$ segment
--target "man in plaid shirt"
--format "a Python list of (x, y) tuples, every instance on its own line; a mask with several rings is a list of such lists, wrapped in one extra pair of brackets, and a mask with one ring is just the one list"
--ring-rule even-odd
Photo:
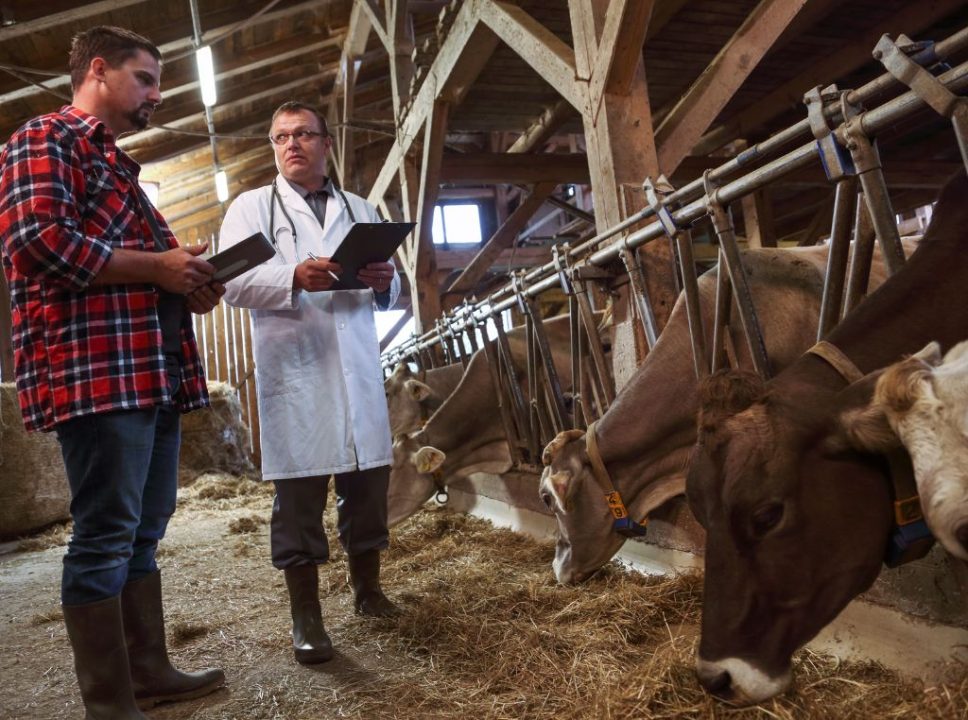
[(28, 122), (12, 136), (0, 158), (0, 232), (3, 266), (11, 295), (17, 388), (27, 429), (57, 432), (72, 496), (73, 533), (64, 561), (62, 584), (63, 613), (75, 658), (75, 668), (88, 718), (144, 718), (138, 707), (201, 696), (225, 684), (221, 669), (185, 674), (173, 668), (167, 657), (160, 578), (154, 555), (175, 507), (181, 413), (209, 404), (189, 312), (208, 313), (218, 302), (225, 288), (211, 279), (214, 268), (199, 256), (207, 246), (182, 248), (138, 188), (139, 165), (115, 145), (119, 134), (144, 128), (160, 100), (160, 51), (146, 38), (121, 28), (97, 27), (75, 36), (70, 55), (73, 104)]

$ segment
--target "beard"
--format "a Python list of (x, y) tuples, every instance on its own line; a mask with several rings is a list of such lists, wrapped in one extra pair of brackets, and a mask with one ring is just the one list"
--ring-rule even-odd
[(144, 103), (137, 109), (126, 113), (125, 117), (133, 128), (137, 130), (142, 130), (146, 128), (153, 113), (155, 106), (149, 103)]

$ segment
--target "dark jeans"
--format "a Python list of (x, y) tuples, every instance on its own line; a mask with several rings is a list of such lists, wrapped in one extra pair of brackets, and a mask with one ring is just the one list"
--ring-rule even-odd
[[(70, 509), (74, 524), (73, 531), (63, 563), (62, 602), (65, 606), (87, 604), (118, 595), (125, 583), (156, 571), (155, 553), (176, 505), (180, 424), (180, 415), (174, 407), (160, 406), (147, 409), (114, 411), (77, 417), (56, 426), (72, 496)], [(177, 390), (178, 376), (169, 373), (169, 385), (173, 393)]]
[[(329, 558), (329, 546), (322, 522), (322, 516), (326, 506), (329, 476), (285, 479), (274, 481), (276, 492), (272, 510), (270, 535), (272, 563), (278, 570), (299, 565), (326, 563)], [(337, 498), (337, 518), (339, 539), (347, 555), (357, 555), (372, 549), (384, 549), (388, 546), (387, 511), (387, 495), (389, 476), (389, 466), (384, 466), (366, 470), (335, 474), (335, 490)]]

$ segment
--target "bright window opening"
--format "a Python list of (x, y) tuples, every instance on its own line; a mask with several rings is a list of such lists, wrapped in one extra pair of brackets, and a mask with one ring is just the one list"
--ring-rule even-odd
[(438, 245), (479, 244), (482, 240), (480, 209), (479, 205), (474, 203), (452, 204), (439, 205), (434, 208), (433, 226), (432, 228), (433, 242)]

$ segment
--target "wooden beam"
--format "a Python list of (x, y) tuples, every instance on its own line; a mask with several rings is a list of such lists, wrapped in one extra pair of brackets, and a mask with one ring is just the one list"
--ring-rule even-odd
[(444, 293), (450, 295), (462, 295), (471, 290), (490, 268), (503, 251), (511, 247), (518, 235), (545, 200), (554, 190), (558, 184), (551, 182), (537, 184), (529, 196), (525, 198), (518, 207), (485, 244), (461, 274)]
[(368, 200), (375, 204), (381, 199), (392, 181), (398, 175), (400, 166), (432, 109), (440, 89), (462, 64), (476, 63), (475, 57), (481, 46), (494, 43), (493, 34), (485, 28), (480, 27), (477, 14), (479, 0), (466, 0), (459, 9), (453, 24), (428, 73), (427, 81), (423, 82), (411, 109), (402, 123), (398, 124), (397, 140), (389, 152), (386, 160), (369, 193)]
[(576, 86), (575, 51), (554, 34), (517, 6), (494, 0), (480, 0), (480, 18), (494, 33), (529, 65), (564, 98), (578, 110), (582, 111), (585, 98)]
[(776, 247), (776, 238), (773, 223), (772, 210), (769, 199), (769, 188), (767, 187), (743, 197), (741, 202), (744, 221), (744, 232), (747, 239), (748, 247), (758, 248), (765, 247)]
[[(658, 170), (644, 63), (640, 54), (636, 59), (633, 80), (629, 94), (625, 96), (604, 93), (600, 109), (588, 107), (583, 113), (590, 179), (595, 198), (595, 219), (597, 230), (602, 231), (617, 224), (644, 206), (645, 198), (640, 186), (644, 177), (657, 177)], [(598, 28), (604, 23), (608, 6), (606, 0), (569, 0), (569, 10), (575, 46), (575, 58), (578, 77), (589, 78), (598, 50)], [(643, 259), (651, 297), (659, 329), (664, 326), (676, 298), (671, 250), (668, 243), (653, 242), (647, 245), (640, 255)], [(581, 84), (589, 92), (587, 83)]]
[(574, 116), (575, 111), (572, 105), (564, 100), (560, 100), (553, 105), (545, 109), (535, 121), (508, 149), (507, 153), (529, 153), (542, 147), (567, 120)]
[(547, 182), (562, 183), (589, 183), (588, 158), (583, 154), (561, 154), (539, 153), (535, 154), (487, 153), (461, 154), (451, 153), (443, 156), (440, 178), (441, 182), (459, 184), (476, 184), (517, 183), (530, 184)]
[(394, 112), (394, 117), (399, 121), (402, 107), (409, 100), (411, 80), (413, 76), (414, 66), (412, 57), (414, 46), (414, 30), (408, 10), (408, 0), (387, 0), (387, 51), (389, 59)]
[(590, 82), (589, 96), (592, 107), (597, 107), (604, 92), (626, 96), (630, 92), (636, 66), (641, 54), (655, 0), (610, 0)]
[(785, 83), (737, 114), (725, 124), (717, 127), (702, 137), (692, 152), (697, 155), (706, 155), (738, 137), (746, 137), (773, 119), (792, 108), (801, 108), (804, 92), (819, 84), (826, 84), (848, 75), (861, 66), (871, 62), (871, 49), (884, 33), (902, 31), (913, 36), (964, 5), (964, 0), (922, 0), (916, 3), (905, 3), (898, 12), (865, 31), (844, 41), (844, 47), (810, 64), (807, 70)]
[(13, 24), (2, 28), (2, 40), (5, 42), (12, 39), (43, 32), (65, 25), (73, 25), (80, 26), (85, 25), (90, 18), (126, 8), (135, 5), (143, 4), (148, 0), (103, 0), (99, 2), (89, 3), (73, 9)]
[(658, 145), (659, 165), (663, 173), (670, 175), (690, 152), (716, 117), (808, 0), (762, 0), (727, 43), (665, 118), (655, 132)]
[[(532, 268), (546, 264), (552, 259), (551, 246), (547, 245), (542, 246), (518, 247), (503, 250), (491, 267), (500, 267), (503, 271), (507, 269)], [(438, 247), (436, 254), (438, 273), (446, 273), (465, 268), (471, 263), (478, 252), (477, 250), (465, 250), (443, 249)]]
[(819, 240), (823, 237), (824, 232), (829, 233), (831, 225), (834, 200), (832, 195), (828, 195), (821, 203), (811, 219), (809, 224), (796, 244), (801, 247), (816, 245)]
[[(384, 48), (389, 49), (391, 44), (384, 22), (378, 0), (354, 0), (354, 9), (358, 7), (362, 9)], [(392, 4), (395, 0), (387, 0), (387, 2)]]
[(433, 215), (440, 184), (440, 168), (450, 109), (449, 104), (443, 101), (436, 101), (432, 113), (426, 122), (418, 201), (418, 223), (415, 231), (411, 254), (414, 272), (411, 278), (411, 288), (416, 288), (416, 301), (414, 305), (415, 329), (418, 333), (425, 332), (441, 314), (441, 308), (434, 246), (432, 236)]

